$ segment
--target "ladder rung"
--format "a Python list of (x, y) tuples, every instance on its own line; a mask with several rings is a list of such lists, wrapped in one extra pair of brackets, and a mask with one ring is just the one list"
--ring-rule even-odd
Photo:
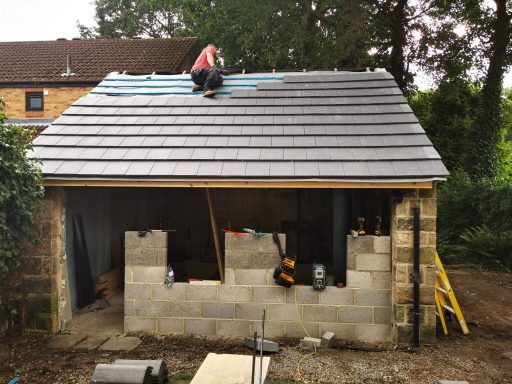
[(447, 291), (444, 289), (440, 287), (436, 287), (436, 291), (437, 290), (445, 294), (447, 294)]
[(455, 314), (455, 313), (454, 309), (453, 309), (447, 305), (445, 304), (446, 305), (442, 305), (442, 307), (454, 314)]

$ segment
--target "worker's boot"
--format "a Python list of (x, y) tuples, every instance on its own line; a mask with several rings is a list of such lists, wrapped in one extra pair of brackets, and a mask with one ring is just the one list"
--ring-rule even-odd
[(197, 84), (193, 86), (192, 89), (193, 92), (199, 91), (203, 90), (203, 86), (201, 85), (197, 85)]
[(216, 94), (217, 93), (213, 90), (205, 90), (203, 96), (206, 97), (214, 97)]

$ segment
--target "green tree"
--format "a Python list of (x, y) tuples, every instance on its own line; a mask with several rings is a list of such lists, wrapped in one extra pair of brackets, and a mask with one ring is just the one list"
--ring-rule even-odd
[(27, 154), (31, 149), (32, 132), (22, 127), (6, 124), (6, 116), (3, 110), (3, 101), (0, 97), (0, 237), (0, 320), (8, 319), (10, 326), (16, 316), (20, 298), (20, 281), (18, 277), (20, 260), (25, 245), (37, 238), (37, 231), (34, 222), (34, 216), (38, 209), (43, 192), (40, 172), (35, 161), (28, 158)]
[(494, 23), (493, 30), (490, 40), (491, 45), (488, 69), (485, 78), (476, 118), (472, 126), (468, 137), (467, 160), (467, 170), (473, 180), (477, 180), (483, 177), (494, 177), (498, 175), (501, 163), (499, 153), (500, 144), (503, 140), (504, 129), (502, 125), (503, 119), (501, 105), (503, 77), (510, 60), (510, 56), (512, 29), (511, 25), (512, 15), (510, 8), (512, 3), (505, 0), (495, 0), (496, 8), (493, 17)]

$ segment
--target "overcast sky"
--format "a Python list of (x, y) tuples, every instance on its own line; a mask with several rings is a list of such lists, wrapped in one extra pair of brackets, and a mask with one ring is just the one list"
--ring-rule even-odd
[[(0, 0), (0, 41), (21, 41), (44, 40), (54, 40), (58, 38), (65, 38), (70, 39), (78, 36), (77, 21), (91, 27), (94, 23), (94, 11), (93, 0)], [(505, 79), (505, 87), (512, 87), (512, 73), (510, 70)], [(429, 85), (427, 80), (417, 76), (416, 82), (423, 88)]]

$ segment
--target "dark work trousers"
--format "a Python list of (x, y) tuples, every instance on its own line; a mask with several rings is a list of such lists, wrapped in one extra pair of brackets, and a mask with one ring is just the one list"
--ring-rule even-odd
[(207, 69), (209, 68), (198, 69), (192, 70), (191, 75), (192, 80), (195, 84), (203, 86), (204, 91), (213, 90), (223, 84), (223, 78), (220, 74), (220, 71), (215, 67)]

